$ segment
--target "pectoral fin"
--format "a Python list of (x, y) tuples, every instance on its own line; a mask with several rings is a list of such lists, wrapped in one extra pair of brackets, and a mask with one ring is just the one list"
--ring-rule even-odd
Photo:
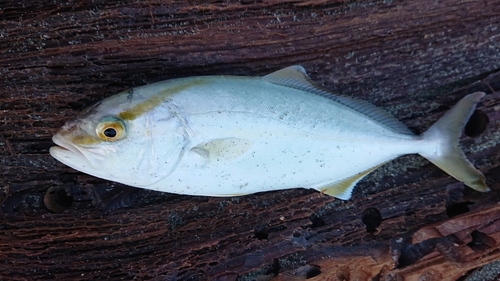
[(191, 151), (198, 154), (205, 159), (207, 165), (212, 164), (221, 164), (232, 161), (238, 158), (246, 152), (253, 146), (254, 142), (250, 140), (246, 139), (234, 138), (224, 138), (220, 139), (215, 139), (201, 144), (192, 148)]
[(347, 200), (350, 198), (355, 185), (364, 177), (384, 164), (385, 162), (374, 167), (354, 175), (319, 187), (315, 187), (318, 191), (343, 200)]

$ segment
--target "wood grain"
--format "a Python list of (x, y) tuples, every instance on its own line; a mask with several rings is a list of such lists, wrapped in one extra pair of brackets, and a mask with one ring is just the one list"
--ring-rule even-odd
[[(374, 276), (384, 280), (454, 280), (499, 257), (498, 203), (500, 188), (500, 32), (500, 0), (481, 1), (341, 1), (337, 0), (249, 1), (75, 1), (60, 3), (41, 1), (0, 2), (0, 140), (0, 261), (1, 280), (69, 279), (210, 280), (318, 280), (371, 280)], [(470, 136), (464, 136), (461, 143), (469, 158), (486, 176), (492, 192), (483, 194), (468, 189), (423, 159), (416, 156), (405, 156), (382, 167), (358, 185), (351, 200), (341, 201), (310, 190), (296, 189), (231, 198), (191, 197), (136, 189), (94, 178), (66, 167), (50, 157), (51, 136), (65, 122), (93, 103), (127, 88), (171, 78), (209, 74), (262, 75), (293, 64), (302, 64), (314, 80), (337, 92), (370, 101), (392, 113), (417, 133), (424, 131), (465, 94), (483, 90), (487, 95), (478, 106), (477, 117), (470, 124)], [(368, 227), (363, 221), (377, 221), (375, 209), (381, 213), (380, 226)], [(62, 208), (60, 213), (47, 210), (45, 201)], [(441, 232), (442, 225), (455, 226), (448, 232)], [(473, 215), (478, 223), (470, 223)]]

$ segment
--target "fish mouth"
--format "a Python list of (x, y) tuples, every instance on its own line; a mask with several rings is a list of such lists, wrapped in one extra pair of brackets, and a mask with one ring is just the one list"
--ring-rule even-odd
[(52, 157), (66, 165), (78, 170), (82, 169), (83, 166), (92, 167), (90, 160), (86, 157), (84, 153), (75, 146), (67, 141), (57, 134), (52, 137), (52, 141), (57, 145), (50, 147), (49, 152)]

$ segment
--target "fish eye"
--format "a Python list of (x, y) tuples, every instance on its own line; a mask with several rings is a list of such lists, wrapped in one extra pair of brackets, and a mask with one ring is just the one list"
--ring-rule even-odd
[(103, 132), (104, 135), (109, 138), (113, 138), (116, 137), (117, 133), (115, 129), (113, 128), (106, 128)]
[(99, 123), (96, 128), (96, 134), (101, 140), (113, 142), (123, 138), (126, 134), (126, 130), (124, 122), (122, 120), (112, 117), (105, 117)]

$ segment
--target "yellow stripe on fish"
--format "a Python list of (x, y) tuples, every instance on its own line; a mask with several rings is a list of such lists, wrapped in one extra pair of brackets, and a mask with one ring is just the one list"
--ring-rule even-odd
[(195, 79), (193, 80), (189, 80), (182, 84), (173, 86), (173, 87), (161, 90), (157, 94), (152, 96), (147, 100), (134, 106), (123, 112), (119, 113), (119, 117), (124, 120), (130, 121), (147, 112), (154, 108), (163, 102), (169, 97), (175, 94), (194, 86), (201, 86), (207, 83), (204, 79)]

